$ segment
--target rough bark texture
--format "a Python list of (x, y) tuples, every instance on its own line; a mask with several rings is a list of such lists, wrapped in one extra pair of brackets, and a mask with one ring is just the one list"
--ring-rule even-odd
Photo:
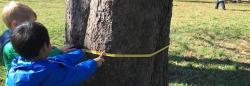
[[(172, 0), (92, 0), (90, 3), (90, 8), (85, 36), (84, 45), (88, 49), (104, 51), (110, 53), (128, 53), (133, 54), (151, 53), (169, 44), (169, 38), (170, 24), (172, 12)], [(168, 50), (160, 53), (153, 57), (149, 58), (108, 58), (103, 66), (99, 69), (94, 77), (85, 84), (88, 86), (167, 86), (168, 84), (167, 78), (166, 73), (167, 75)], [(75, 24), (81, 24), (87, 22), (78, 22)], [(67, 21), (67, 23), (72, 23), (72, 19), (71, 21)], [(73, 33), (83, 33), (79, 32), (73, 31)], [(75, 40), (78, 41), (83, 42), (82, 38), (81, 40)], [(72, 35), (67, 34), (70, 38)], [(74, 45), (74, 43), (69, 42), (69, 43)], [(66, 33), (71, 33), (67, 31)]]
[(89, 14), (89, 6), (90, 0), (68, 0), (65, 2), (67, 2), (66, 19), (66, 27), (65, 31), (66, 37), (65, 37), (66, 39), (65, 44), (69, 46), (75, 47), (82, 48), (84, 44), (83, 43), (85, 36), (85, 34), (87, 26), (87, 22)]

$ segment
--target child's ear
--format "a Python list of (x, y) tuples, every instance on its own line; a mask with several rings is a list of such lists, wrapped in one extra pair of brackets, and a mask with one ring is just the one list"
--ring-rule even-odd
[(10, 28), (13, 29), (17, 26), (17, 22), (18, 21), (14, 20), (11, 22), (11, 24)]
[(44, 48), (46, 49), (51, 48), (51, 44), (50, 43), (48, 44), (49, 43), (44, 43)]
[(49, 42), (48, 47), (48, 48), (52, 48), (52, 46)]

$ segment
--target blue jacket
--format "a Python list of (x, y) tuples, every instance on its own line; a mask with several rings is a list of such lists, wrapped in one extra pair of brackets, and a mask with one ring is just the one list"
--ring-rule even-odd
[(10, 86), (76, 86), (81, 84), (96, 72), (96, 65), (97, 63), (93, 60), (89, 60), (82, 62), (85, 57), (86, 59), (86, 57), (82, 51), (82, 50), (77, 49), (72, 51), (71, 52), (56, 56), (47, 59), (34, 61), (28, 61), (19, 56), (12, 61), (12, 66), (8, 74), (7, 79), (7, 85)]

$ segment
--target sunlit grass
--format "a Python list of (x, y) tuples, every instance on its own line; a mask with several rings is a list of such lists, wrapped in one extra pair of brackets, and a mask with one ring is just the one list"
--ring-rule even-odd
[[(244, 3), (230, 3), (226, 4), (226, 11), (222, 10), (223, 9), (215, 10), (214, 7), (215, 3), (213, 1), (205, 0), (175, 0), (173, 8), (173, 14), (171, 26), (171, 32), (170, 36), (171, 40), (170, 55), (169, 67), (170, 81), (170, 85), (221, 85), (225, 86), (230, 85), (239, 85), (241, 86), (250, 85), (247, 80), (249, 79), (250, 71), (250, 23), (250, 4)], [(232, 78), (237, 75), (237, 80)]]
[[(174, 0), (173, 7), (173, 14), (171, 26), (171, 33), (170, 35), (171, 41), (169, 61), (169, 71), (170, 85), (177, 86), (184, 86), (188, 85), (201, 86), (214, 85), (225, 86), (229, 85), (240, 86), (245, 86), (250, 85), (249, 81), (250, 79), (250, 36), (250, 3), (242, 3), (238, 4), (234, 3), (230, 3), (226, 4), (227, 11), (223, 11), (222, 9), (216, 10), (214, 8), (214, 1), (206, 0)], [(28, 5), (35, 10), (38, 15), (38, 21), (41, 22), (48, 28), (52, 43), (58, 47), (62, 47), (64, 42), (65, 12), (65, 0), (17, 0)], [(5, 75), (5, 71), (3, 70), (3, 66), (0, 66), (0, 86), (2, 86), (4, 82)], [(5, 0), (0, 2), (0, 9), (8, 2)], [(4, 27), (3, 23), (4, 22), (0, 21), (0, 32), (2, 32)]]

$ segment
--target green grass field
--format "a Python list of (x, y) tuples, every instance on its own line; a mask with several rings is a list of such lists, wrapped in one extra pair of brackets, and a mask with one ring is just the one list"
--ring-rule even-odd
[(171, 46), (169, 50), (170, 52), (169, 67), (170, 85), (180, 85), (205, 86), (209, 85), (224, 86), (249, 86), (250, 82), (247, 81), (250, 80), (250, 19), (250, 3), (230, 3), (226, 4), (227, 11), (223, 11), (222, 9), (216, 10), (214, 8), (215, 3), (210, 1), (193, 0), (175, 0), (173, 6), (173, 14), (171, 28)]
[[(188, 85), (195, 86), (213, 85), (226, 86), (230, 85), (237, 86), (250, 86), (250, 30), (250, 3), (230, 3), (226, 4), (227, 11), (220, 10), (222, 9), (216, 10), (214, 8), (214, 2), (207, 0), (175, 0), (173, 3), (173, 14), (171, 26), (171, 45), (169, 51), (169, 73), (170, 85), (176, 86), (184, 86)], [(65, 0), (21, 0), (19, 1), (28, 5), (36, 11), (38, 15), (38, 21), (44, 23), (49, 30), (50, 37), (53, 44), (59, 47), (62, 47), (64, 41), (65, 7)], [(0, 68), (0, 86), (4, 84), (5, 73), (3, 65)], [(4, 4), (6, 4), (8, 0), (3, 0), (5, 1), (0, 1), (0, 8), (3, 8)], [(1, 20), (0, 25), (0, 32), (2, 33), (4, 26)]]

